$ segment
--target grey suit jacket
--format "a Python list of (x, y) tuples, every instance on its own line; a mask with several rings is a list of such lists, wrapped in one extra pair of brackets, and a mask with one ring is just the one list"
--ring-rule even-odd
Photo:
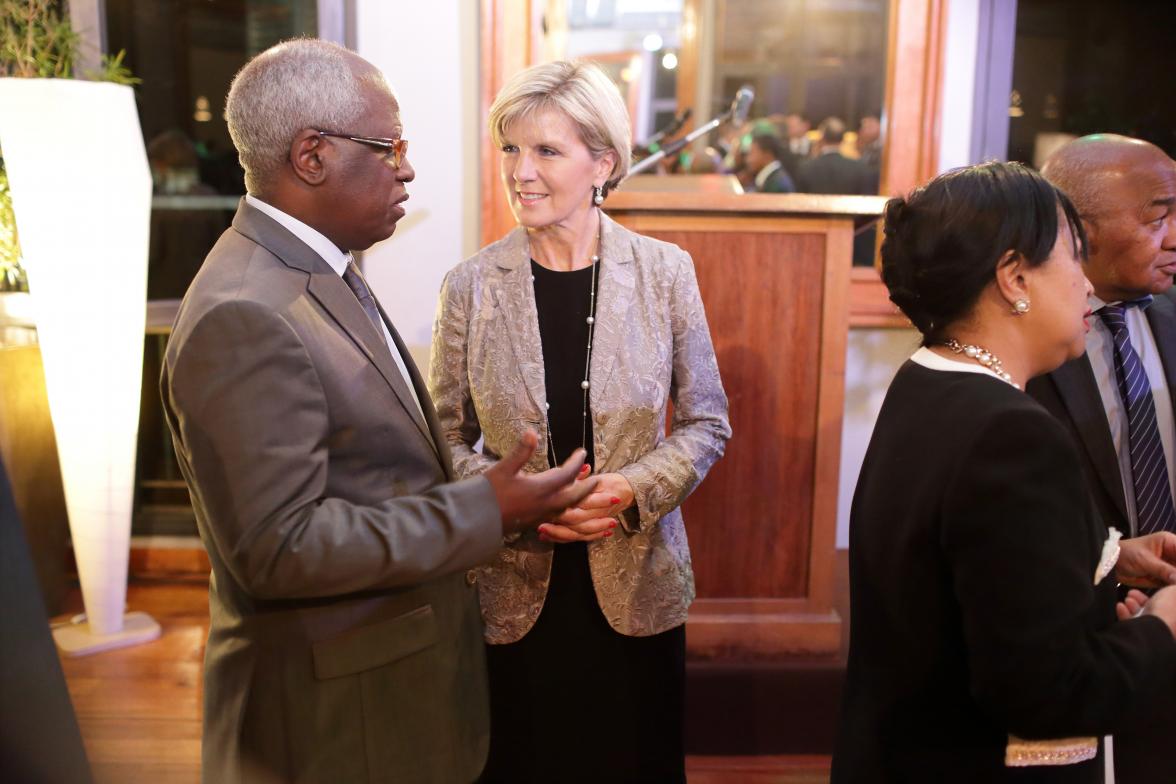
[[(691, 562), (680, 505), (721, 455), (731, 434), (725, 396), (690, 255), (672, 244), (635, 234), (603, 215), (600, 285), (590, 376), (590, 392), (596, 473), (619, 472), (633, 485), (637, 513), (623, 515), (616, 536), (589, 544), (589, 561), (596, 593), (607, 620), (616, 631), (631, 636), (653, 635), (685, 622), (695, 592)], [(452, 270), (444, 282), (434, 331), (429, 383), (459, 475), (474, 476), (511, 448), (525, 429), (536, 429), (541, 438), (529, 470), (547, 469), (546, 397), (542, 351), (526, 233), (518, 229)], [(497, 644), (518, 641), (534, 626), (545, 600), (554, 547), (531, 532), (510, 538), (478, 577), (487, 641)], [(666, 435), (667, 404), (674, 403), (670, 435)], [(482, 437), (482, 452), (473, 448)]]
[(188, 483), (200, 534), (211, 558), (210, 629), (205, 660), (203, 774), (205, 782), (468, 782), (479, 774), (487, 748), (488, 709), (476, 595), (463, 570), (492, 556), (502, 540), (499, 512), (490, 484), (482, 478), (454, 483), (449, 454), (423, 384), (402, 344), (401, 349), (426, 415), (423, 421), (384, 341), (344, 282), (321, 257), (272, 219), (243, 202), (232, 224), (210, 253), (182, 302), (166, 354), (160, 387), (180, 466)]

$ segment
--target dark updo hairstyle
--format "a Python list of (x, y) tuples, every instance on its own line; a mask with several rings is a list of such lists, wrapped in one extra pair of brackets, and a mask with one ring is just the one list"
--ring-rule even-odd
[(970, 312), (985, 287), (994, 280), (998, 261), (1011, 249), (1034, 268), (1048, 259), (1057, 238), (1059, 207), (1065, 216), (1074, 244), (1086, 258), (1086, 239), (1078, 214), (1067, 196), (1032, 169), (1017, 163), (991, 162), (943, 173), (904, 198), (889, 199), (884, 214), (881, 275), (892, 300), (922, 334), (924, 347), (943, 343), (945, 328)]

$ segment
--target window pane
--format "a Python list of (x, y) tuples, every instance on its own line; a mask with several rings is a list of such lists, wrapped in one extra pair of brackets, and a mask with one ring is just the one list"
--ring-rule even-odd
[(132, 529), (135, 535), (196, 535), (196, 528), (184, 481), (180, 474), (160, 404), (157, 382), (167, 339), (166, 332), (174, 313), (174, 300), (182, 297), (210, 248), (229, 225), (244, 190), (243, 175), (223, 118), (224, 103), (232, 77), (251, 56), (288, 37), (316, 34), (316, 3), (312, 0), (106, 0), (109, 52), (126, 51), (126, 63), (142, 82), (135, 91), (154, 184), (148, 278), (149, 326), (144, 358), (144, 380), (139, 435), (136, 506)]
[(1176, 155), (1176, 102), (1171, 75), (1172, 28), (1176, 18), (1171, 0), (1135, 0), (1129, 3), (1108, 3), (1097, 0), (1019, 0), (1017, 14), (1012, 93), (1009, 104), (1009, 139), (1008, 158), (1040, 166), (1052, 151), (1070, 139), (1087, 134), (1104, 132), (1119, 133), (1151, 141), (1172, 156)]
[(143, 82), (136, 89), (141, 122), (153, 175), (154, 193), (148, 287), (148, 299), (169, 299), (181, 297), (210, 247), (229, 223), (244, 189), (242, 172), (223, 117), (224, 103), (233, 74), (252, 56), (286, 37), (316, 34), (316, 3), (312, 0), (107, 0), (108, 49), (112, 52), (126, 49), (126, 63)]
[[(545, 58), (586, 58), (600, 63), (616, 82), (629, 108), (636, 162), (727, 111), (740, 87), (750, 86), (756, 94), (746, 123), (735, 128), (728, 122), (643, 173), (728, 175), (725, 187), (750, 191), (877, 194), (884, 132), (880, 119), (885, 89), (888, 0), (565, 0), (564, 4), (548, 3), (542, 21)], [(641, 177), (625, 183), (628, 190), (672, 190), (709, 189), (711, 185), (697, 180)], [(694, 113), (682, 130), (661, 135), (686, 108)], [(690, 9), (700, 15), (697, 31), (684, 29)], [(753, 138), (771, 136), (779, 143), (761, 143), (759, 152), (751, 152)]]

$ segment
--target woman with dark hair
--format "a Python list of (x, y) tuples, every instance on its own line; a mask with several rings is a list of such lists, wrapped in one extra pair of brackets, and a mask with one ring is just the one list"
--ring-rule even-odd
[(888, 390), (859, 476), (850, 522), (851, 636), (846, 691), (831, 780), (843, 782), (1102, 782), (1100, 739), (1154, 695), (1171, 699), (1176, 662), (1176, 588), (1162, 588), (1149, 600), (1137, 590), (1116, 606), (1116, 581), (1147, 586), (1169, 582), (1173, 568), (1159, 557), (1174, 544), (1163, 536), (1121, 542), (1089, 510), (1075, 450), (1064, 428), (1021, 390), (1028, 380), (1083, 352), (1090, 286), (1082, 272), (1085, 235), (1068, 198), (1034, 172), (1017, 164), (991, 163), (941, 175), (906, 198), (887, 202), (881, 273), (893, 300), (923, 334), (922, 347), (901, 367)]

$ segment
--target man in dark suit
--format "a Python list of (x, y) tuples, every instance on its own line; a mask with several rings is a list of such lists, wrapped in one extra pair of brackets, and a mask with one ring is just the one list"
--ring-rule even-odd
[[(876, 194), (878, 189), (877, 173), (858, 160), (846, 157), (840, 151), (846, 129), (845, 123), (837, 117), (829, 117), (819, 124), (820, 139), (816, 156), (801, 165), (796, 190), (805, 193), (834, 194)], [(872, 266), (874, 262), (876, 233), (873, 229), (858, 232), (854, 239), (853, 266)]]
[(752, 138), (745, 156), (746, 164), (749, 170), (754, 171), (754, 188), (755, 192), (774, 193), (790, 193), (796, 190), (785, 161), (787, 157), (795, 166), (795, 158), (777, 136), (767, 133), (756, 133)]
[[(1176, 435), (1173, 414), (1176, 385), (1176, 304), (1171, 289), (1176, 271), (1176, 164), (1155, 145), (1127, 137), (1100, 134), (1075, 140), (1056, 152), (1043, 166), (1043, 175), (1070, 195), (1082, 218), (1089, 239), (1085, 272), (1094, 289), (1086, 355), (1030, 383), (1026, 389), (1068, 427), (1080, 449), (1086, 486), (1105, 522), (1129, 536), (1176, 530), (1172, 488), (1176, 470)], [(1145, 717), (1135, 731), (1115, 736), (1116, 780), (1121, 784), (1176, 780), (1176, 706), (1169, 700), (1169, 715)]]
[(846, 130), (845, 122), (835, 117), (830, 117), (821, 122), (818, 129), (820, 136), (817, 155), (801, 165), (798, 186), (800, 192), (827, 194), (863, 194), (876, 192), (876, 185), (871, 187), (869, 169), (860, 161), (846, 157), (840, 151)]
[(481, 623), (471, 568), (493, 557), (506, 535), (537, 519), (549, 519), (584, 496), (592, 480), (575, 481), (583, 456), (540, 475), (518, 473), (536, 445), (533, 432), (483, 477), (455, 482), (450, 457), (424, 384), (399, 336), (357, 270), (351, 255), (394, 232), (414, 171), (407, 159), (398, 105), (379, 70), (346, 49), (314, 39), (280, 44), (251, 60), (234, 79), (225, 114), (246, 175), (248, 193), (230, 227), (210, 253), (182, 303), (166, 354), (161, 382), (167, 419), (212, 566), (209, 634), (205, 663), (203, 775), (206, 782), (467, 782), (479, 775), (488, 746), (488, 711)]

